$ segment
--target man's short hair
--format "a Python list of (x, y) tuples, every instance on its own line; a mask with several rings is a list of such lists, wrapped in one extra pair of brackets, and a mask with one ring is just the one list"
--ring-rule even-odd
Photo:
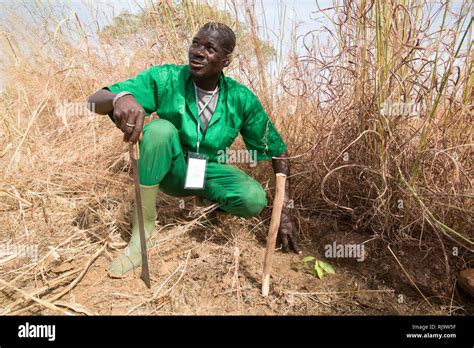
[(208, 22), (202, 26), (199, 30), (217, 31), (221, 35), (222, 45), (227, 54), (231, 54), (235, 48), (236, 42), (236, 38), (235, 34), (231, 28), (224, 24), (219, 22)]

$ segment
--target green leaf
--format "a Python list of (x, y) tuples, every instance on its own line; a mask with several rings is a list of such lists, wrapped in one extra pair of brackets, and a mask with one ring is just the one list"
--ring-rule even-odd
[(316, 257), (311, 256), (307, 256), (303, 258), (303, 263), (306, 264), (316, 259), (314, 258)]
[(321, 279), (323, 278), (324, 274), (324, 270), (320, 267), (319, 262), (320, 261), (316, 261), (314, 265), (314, 271), (315, 271), (318, 278)]
[(335, 274), (335, 271), (333, 267), (328, 263), (322, 261), (318, 261), (319, 266), (323, 269), (326, 273)]

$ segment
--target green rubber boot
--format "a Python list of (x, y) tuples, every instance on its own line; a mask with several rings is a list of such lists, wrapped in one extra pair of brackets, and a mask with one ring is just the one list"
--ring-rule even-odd
[[(131, 271), (137, 267), (141, 266), (142, 262), (140, 240), (138, 218), (138, 214), (135, 203), (132, 226), (132, 235), (128, 245), (122, 253), (112, 261), (109, 271), (109, 275), (120, 277)], [(153, 246), (152, 235), (155, 226), (156, 214), (156, 203), (159, 185), (149, 186), (140, 185), (145, 234), (148, 248)]]

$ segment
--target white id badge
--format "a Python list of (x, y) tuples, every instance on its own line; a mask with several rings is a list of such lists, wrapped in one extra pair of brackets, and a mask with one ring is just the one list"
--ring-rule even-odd
[(205, 174), (207, 162), (207, 157), (202, 154), (192, 152), (188, 152), (188, 162), (186, 179), (185, 184), (185, 189), (204, 189), (204, 184)]

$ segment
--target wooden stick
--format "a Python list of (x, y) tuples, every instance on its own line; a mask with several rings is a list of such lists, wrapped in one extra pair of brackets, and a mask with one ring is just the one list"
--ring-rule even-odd
[(270, 283), (270, 276), (272, 264), (272, 260), (276, 242), (281, 216), (284, 200), (286, 178), (286, 174), (276, 173), (276, 191), (274, 200), (273, 205), (272, 214), (267, 241), (265, 254), (263, 271), (262, 280), (262, 296), (268, 296)]
[(51, 303), (31, 295), (25, 291), (22, 290), (0, 279), (0, 284), (7, 286), (14, 290), (20, 294), (24, 297), (30, 300), (32, 300), (45, 307), (51, 310), (60, 312), (60, 313), (69, 315), (72, 314), (68, 312), (63, 310), (57, 306)]
[[(59, 293), (54, 295), (49, 298), (45, 298), (45, 301), (52, 303), (58, 300), (74, 288), (82, 279), (92, 264), (106, 248), (106, 245), (103, 245), (89, 260), (77, 278), (73, 281), (65, 288)], [(18, 315), (30, 309), (31, 309), (32, 305), (17, 310), (9, 314), (12, 315)], [(77, 273), (79, 270), (72, 270), (71, 274)], [(32, 293), (32, 295), (36, 296), (36, 293)], [(51, 288), (53, 287), (48, 287)]]
[(135, 190), (135, 199), (137, 210), (139, 229), (141, 250), (142, 262), (141, 278), (149, 289), (151, 285), (150, 277), (148, 261), (147, 249), (145, 233), (142, 206), (140, 187), (138, 166), (137, 162), (139, 158), (139, 147), (138, 143), (134, 144), (130, 144), (129, 147), (133, 173)]

